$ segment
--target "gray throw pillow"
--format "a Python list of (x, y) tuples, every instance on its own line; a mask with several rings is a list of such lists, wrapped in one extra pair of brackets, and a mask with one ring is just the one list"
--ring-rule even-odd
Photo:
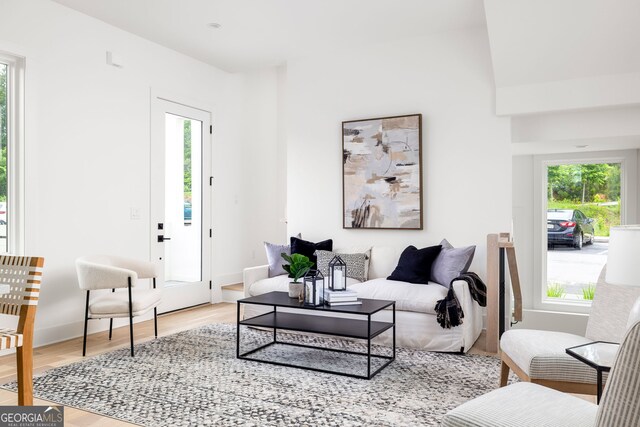
[(317, 267), (324, 276), (324, 277), (328, 277), (329, 271), (329, 264), (333, 258), (337, 255), (345, 262), (347, 271), (347, 277), (353, 278), (362, 282), (366, 281), (365, 265), (367, 261), (367, 255), (363, 253), (357, 253), (345, 254), (321, 250), (316, 250), (317, 262)]
[(461, 274), (467, 272), (473, 260), (475, 250), (475, 246), (471, 246), (459, 248), (454, 248), (445, 238), (440, 244), (442, 248), (438, 256), (434, 262), (431, 271), (431, 281), (435, 282), (449, 288), (452, 280), (456, 278)]
[(283, 245), (273, 244), (268, 242), (264, 242), (267, 259), (269, 265), (268, 270), (268, 274), (270, 278), (284, 274), (288, 274), (281, 266), (287, 262), (281, 257), (282, 252), (288, 254), (286, 255), (291, 255), (290, 250), (290, 245)]
[[(264, 242), (265, 249), (268, 263), (268, 272), (269, 278), (285, 274), (289, 274), (282, 268), (282, 265), (287, 263), (281, 256), (282, 252), (288, 255), (291, 255), (291, 245), (283, 245), (273, 244), (268, 242)], [(301, 238), (300, 232), (296, 237)]]

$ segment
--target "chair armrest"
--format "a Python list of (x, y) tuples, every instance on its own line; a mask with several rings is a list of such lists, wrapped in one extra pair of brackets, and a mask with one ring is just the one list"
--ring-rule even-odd
[(131, 283), (132, 287), (136, 285), (138, 276), (135, 271), (123, 268), (98, 264), (82, 260), (77, 260), (76, 263), (79, 286), (84, 290), (96, 290), (103, 289), (124, 288), (128, 287), (128, 279), (131, 278)]
[(258, 266), (246, 268), (243, 271), (244, 297), (250, 297), (249, 291), (250, 287), (257, 281), (268, 278), (268, 265), (261, 265), (263, 266)]

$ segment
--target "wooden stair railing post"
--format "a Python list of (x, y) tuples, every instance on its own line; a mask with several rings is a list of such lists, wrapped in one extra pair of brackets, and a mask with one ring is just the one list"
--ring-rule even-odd
[(515, 247), (513, 244), (505, 249), (506, 251), (511, 281), (511, 285), (513, 293), (514, 302), (513, 319), (516, 321), (522, 321), (522, 295), (516, 256)]
[[(517, 321), (522, 321), (522, 299), (515, 248), (514, 244), (509, 233), (487, 234), (487, 303), (486, 352), (499, 352), (499, 341), (501, 333), (508, 329), (507, 324), (513, 319)], [(505, 255), (509, 270), (514, 302), (513, 313), (510, 307), (510, 301), (506, 286), (505, 265)]]
[(499, 234), (489, 234), (487, 237), (487, 313), (486, 336), (486, 352), (498, 353), (499, 339), (499, 278), (500, 274), (499, 269)]

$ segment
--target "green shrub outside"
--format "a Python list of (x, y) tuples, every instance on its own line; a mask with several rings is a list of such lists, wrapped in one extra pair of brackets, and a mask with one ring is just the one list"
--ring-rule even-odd
[(582, 288), (583, 299), (586, 300), (593, 300), (595, 292), (595, 284), (591, 283), (586, 286)]
[(586, 203), (584, 204), (566, 201), (554, 201), (548, 200), (548, 209), (576, 209), (581, 211), (588, 218), (594, 218), (594, 223), (595, 235), (598, 236), (608, 237), (610, 228), (614, 226), (620, 225), (620, 203), (613, 205), (609, 205), (603, 206), (596, 203)]
[(561, 283), (555, 282), (550, 282), (552, 283), (548, 283), (546, 293), (548, 298), (563, 298), (566, 294), (565, 287)]

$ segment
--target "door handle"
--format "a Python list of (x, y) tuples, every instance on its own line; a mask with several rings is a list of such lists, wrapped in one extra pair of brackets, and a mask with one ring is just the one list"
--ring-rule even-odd
[(158, 235), (157, 237), (157, 241), (159, 242), (163, 242), (169, 240), (171, 240), (171, 238), (163, 236), (164, 235)]

